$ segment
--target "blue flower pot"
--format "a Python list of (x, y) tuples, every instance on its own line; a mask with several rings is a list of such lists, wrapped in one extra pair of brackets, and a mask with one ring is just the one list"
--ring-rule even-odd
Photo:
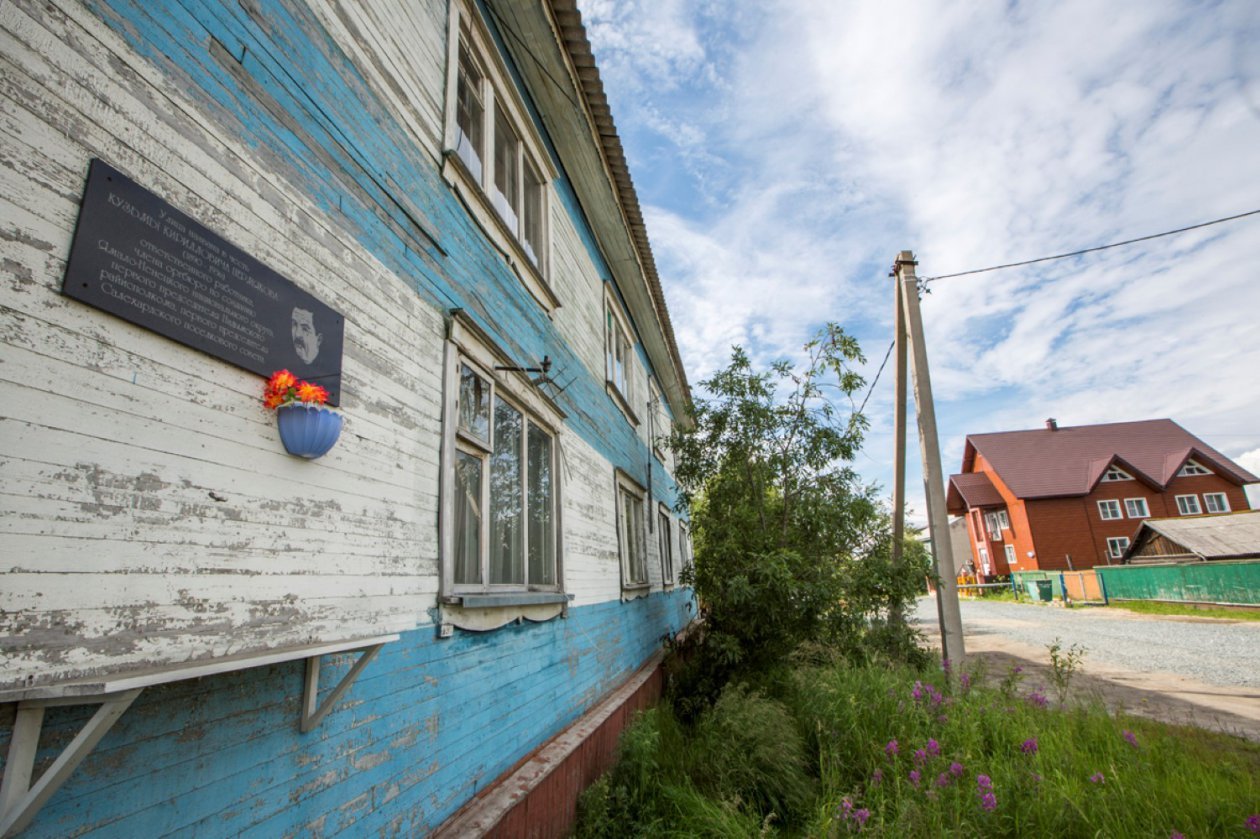
[(337, 443), (343, 424), (343, 417), (338, 413), (325, 407), (303, 404), (289, 404), (278, 407), (276, 411), (279, 433), (286, 450), (292, 455), (313, 459), (325, 454)]

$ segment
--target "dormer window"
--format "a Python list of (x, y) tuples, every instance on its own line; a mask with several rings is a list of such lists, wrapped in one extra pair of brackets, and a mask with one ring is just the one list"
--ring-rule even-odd
[(1132, 476), (1122, 469), (1116, 466), (1112, 466), (1107, 469), (1102, 478), (1102, 482), (1114, 482), (1118, 481), (1135, 480)]
[(1184, 466), (1177, 473), (1178, 477), (1199, 476), (1203, 476), (1212, 474), (1209, 470), (1193, 460), (1188, 460)]

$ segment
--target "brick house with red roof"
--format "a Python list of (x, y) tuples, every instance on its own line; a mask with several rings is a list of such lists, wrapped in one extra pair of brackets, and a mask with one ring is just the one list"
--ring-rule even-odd
[(1243, 486), (1260, 480), (1168, 418), (1153, 420), (1070, 427), (1048, 420), (1045, 428), (967, 436), (961, 473), (950, 477), (947, 502), (949, 512), (966, 518), (974, 568), (979, 576), (990, 578), (1028, 570), (1079, 570), (1119, 562), (1142, 519), (1211, 514), (1250, 509)]

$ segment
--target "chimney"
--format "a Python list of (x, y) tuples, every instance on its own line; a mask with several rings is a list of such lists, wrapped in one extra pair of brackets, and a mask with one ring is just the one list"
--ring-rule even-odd
[(1058, 429), (1057, 422), (1055, 418), (1049, 418), (1045, 420), (1046, 428), (1051, 431), (1055, 431)]

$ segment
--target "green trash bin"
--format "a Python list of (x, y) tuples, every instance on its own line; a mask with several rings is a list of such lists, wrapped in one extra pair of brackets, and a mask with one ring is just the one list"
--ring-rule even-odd
[(1035, 582), (1038, 592), (1037, 599), (1043, 602), (1052, 602), (1053, 598), (1053, 582), (1050, 580), (1039, 580)]

